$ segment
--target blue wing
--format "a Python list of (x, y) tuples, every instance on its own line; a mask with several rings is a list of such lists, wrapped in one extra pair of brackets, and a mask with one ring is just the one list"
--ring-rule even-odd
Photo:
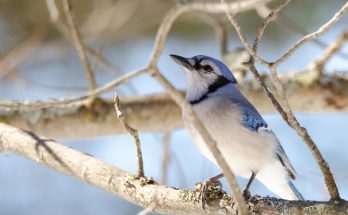
[(289, 176), (293, 179), (295, 179), (296, 173), (296, 172), (285, 152), (283, 148), (279, 142), (277, 138), (270, 128), (268, 128), (267, 124), (260, 115), (256, 112), (256, 113), (251, 110), (247, 109), (244, 109), (243, 116), (243, 125), (247, 128), (254, 132), (260, 132), (260, 128), (263, 131), (269, 132), (269, 134), (274, 136), (277, 141), (276, 154), (276, 155), (281, 163), (286, 169), (288, 172)]
[(241, 111), (242, 116), (242, 120), (243, 126), (252, 131), (255, 132), (262, 128), (263, 129), (268, 130), (268, 126), (267, 124), (262, 117), (251, 103), (247, 100), (240, 94), (238, 95), (240, 96), (233, 98), (233, 103), (235, 103), (240, 111)]
[(245, 112), (246, 111), (242, 112), (243, 117), (242, 118), (244, 127), (245, 127), (252, 131), (257, 131), (261, 128), (268, 128), (268, 127), (267, 123), (263, 120), (261, 116), (257, 116), (256, 114), (249, 111)]
[(277, 143), (276, 151), (276, 155), (281, 163), (286, 169), (288, 171), (289, 175), (292, 179), (295, 179), (296, 172), (280, 143), (275, 135), (269, 127), (262, 117), (251, 103), (238, 91), (236, 91), (233, 98), (231, 98), (234, 104), (236, 104), (242, 114), (242, 120), (243, 126), (252, 131), (253, 132), (257, 132), (266, 131), (276, 139)]

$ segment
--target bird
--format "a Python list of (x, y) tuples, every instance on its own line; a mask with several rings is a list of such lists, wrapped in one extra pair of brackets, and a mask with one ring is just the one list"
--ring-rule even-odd
[[(234, 75), (226, 65), (217, 59), (203, 55), (199, 55), (188, 58), (172, 54), (169, 56), (186, 72), (187, 82), (186, 101), (190, 103), (194, 111), (209, 133), (216, 142), (217, 146), (232, 172), (241, 177), (249, 179), (248, 183), (245, 190), (248, 190), (251, 183), (255, 178), (271, 191), (282, 199), (293, 200), (304, 200), (301, 194), (296, 188), (291, 180), (295, 180), (296, 172), (277, 137), (253, 105), (247, 99), (238, 88), (238, 83)], [(191, 135), (195, 144), (204, 156), (218, 166), (217, 162), (207, 146), (195, 128), (190, 122), (187, 115), (184, 111), (182, 115), (184, 124)], [(213, 178), (217, 179), (223, 176), (223, 173)]]

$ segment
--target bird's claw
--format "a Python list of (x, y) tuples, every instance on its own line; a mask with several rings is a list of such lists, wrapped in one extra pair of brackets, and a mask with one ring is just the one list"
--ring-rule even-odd
[(208, 180), (202, 183), (197, 183), (196, 186), (196, 191), (199, 191), (197, 201), (202, 204), (201, 205), (202, 209), (205, 210), (205, 206), (209, 200), (215, 199), (222, 194), (222, 185), (220, 181), (218, 180)]

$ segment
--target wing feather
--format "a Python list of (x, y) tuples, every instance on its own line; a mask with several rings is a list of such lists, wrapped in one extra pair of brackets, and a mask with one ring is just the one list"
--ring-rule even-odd
[(248, 101), (240, 94), (239, 97), (232, 99), (234, 100), (233, 102), (238, 106), (241, 111), (242, 115), (243, 126), (254, 132), (268, 132), (272, 135), (273, 135), (277, 142), (276, 151), (276, 155), (279, 160), (284, 167), (285, 167), (288, 172), (289, 176), (293, 179), (295, 179), (296, 173), (296, 172), (285, 152), (283, 148), (277, 138), (273, 132), (268, 126), (267, 124), (262, 117), (250, 102)]

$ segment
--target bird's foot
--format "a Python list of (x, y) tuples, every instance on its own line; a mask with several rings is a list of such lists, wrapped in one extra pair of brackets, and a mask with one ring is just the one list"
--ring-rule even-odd
[(196, 190), (198, 193), (199, 191), (197, 200), (201, 205), (202, 209), (205, 210), (205, 206), (206, 206), (208, 201), (219, 198), (222, 194), (223, 195), (222, 189), (222, 185), (220, 181), (219, 180), (215, 180), (209, 179), (202, 183), (196, 183)]

